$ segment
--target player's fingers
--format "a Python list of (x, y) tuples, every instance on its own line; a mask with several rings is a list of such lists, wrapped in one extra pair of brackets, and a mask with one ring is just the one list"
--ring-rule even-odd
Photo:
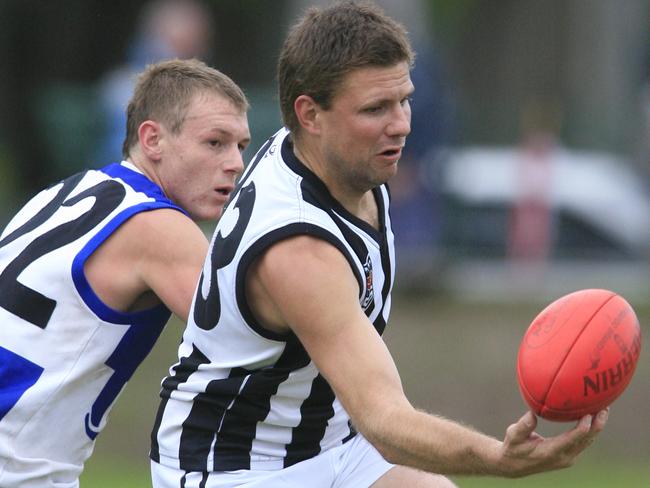
[(576, 439), (575, 446), (576, 452), (581, 452), (594, 442), (597, 436), (603, 429), (607, 421), (609, 410), (607, 409), (598, 412), (589, 422), (585, 422), (580, 431), (581, 435)]
[(597, 436), (604, 427), (608, 416), (608, 409), (599, 412), (596, 416), (587, 415), (581, 419), (573, 430), (568, 432), (565, 439), (566, 445), (566, 452), (571, 455), (576, 456), (592, 444)]
[(578, 440), (583, 439), (594, 439), (603, 430), (609, 415), (609, 408), (602, 410), (593, 416), (588, 415), (581, 419), (576, 427), (576, 437)]
[(592, 422), (591, 430), (597, 433), (601, 432), (605, 426), (607, 422), (609, 415), (609, 407), (600, 411), (595, 417)]
[(567, 453), (572, 451), (587, 437), (591, 427), (592, 419), (592, 415), (586, 415), (580, 419), (576, 425), (571, 429), (564, 432), (550, 439), (548, 445), (553, 451)]
[(574, 430), (576, 433), (576, 437), (586, 436), (591, 429), (593, 421), (593, 415), (584, 415), (579, 421)]
[(576, 454), (582, 451), (592, 443), (595, 437), (591, 435), (594, 418), (590, 414), (581, 419), (575, 429), (576, 433), (573, 442), (569, 446), (571, 451)]
[(532, 412), (528, 411), (515, 423), (509, 426), (506, 432), (506, 436), (510, 443), (519, 443), (524, 442), (529, 439), (537, 425), (537, 418)]

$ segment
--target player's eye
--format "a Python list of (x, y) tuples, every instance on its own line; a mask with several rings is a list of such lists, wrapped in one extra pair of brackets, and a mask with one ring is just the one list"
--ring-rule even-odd
[(380, 113), (383, 109), (384, 107), (380, 105), (375, 105), (377, 106), (372, 106), (364, 108), (363, 111), (364, 112), (370, 114), (375, 114)]

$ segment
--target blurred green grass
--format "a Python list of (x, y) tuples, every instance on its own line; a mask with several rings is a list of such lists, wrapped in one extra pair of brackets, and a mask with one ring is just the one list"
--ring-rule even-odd
[[(640, 463), (636, 464), (616, 463), (607, 464), (580, 463), (569, 469), (557, 472), (541, 474), (515, 480), (479, 477), (457, 477), (453, 478), (459, 488), (493, 488), (497, 487), (512, 488), (610, 488), (614, 487), (637, 488), (647, 488), (650, 483), (650, 466)], [(151, 486), (150, 479), (148, 472), (133, 466), (126, 465), (121, 461), (105, 461), (101, 463), (95, 463), (81, 476), (81, 488), (141, 488)]]
[(104, 457), (100, 462), (92, 462), (82, 474), (79, 485), (83, 488), (143, 488), (152, 486), (148, 470), (143, 469), (139, 462), (131, 464), (118, 459), (111, 460)]
[(579, 463), (569, 469), (551, 473), (546, 473), (515, 480), (491, 478), (465, 478), (461, 477), (453, 479), (460, 488), (492, 488), (496, 487), (511, 488), (612, 488), (616, 487), (635, 488), (647, 488), (650, 484), (650, 466), (639, 463), (632, 464), (620, 463)]
[[(407, 395), (416, 406), (471, 425), (497, 438), (501, 438), (507, 427), (527, 410), (517, 390), (514, 365), (519, 342), (529, 323), (546, 303), (506, 303), (494, 304), (456, 301), (443, 295), (397, 295), (394, 299), (391, 321), (385, 336), (400, 371)], [(650, 381), (650, 354), (642, 350), (636, 374), (625, 394), (613, 405), (607, 427), (594, 444), (571, 469), (514, 480), (476, 477), (455, 477), (460, 488), (497, 487), (530, 488), (606, 487), (647, 488), (650, 484)], [(150, 486), (148, 454), (149, 435), (157, 407), (159, 383), (176, 357), (176, 349), (182, 333), (182, 325), (177, 321), (171, 321), (156, 347), (129, 384), (113, 410), (107, 427), (98, 438), (96, 449), (81, 478), (81, 488), (138, 488)], [(650, 304), (633, 303), (646, 337), (650, 318)], [(541, 421), (537, 430), (543, 435), (552, 435), (571, 426)]]

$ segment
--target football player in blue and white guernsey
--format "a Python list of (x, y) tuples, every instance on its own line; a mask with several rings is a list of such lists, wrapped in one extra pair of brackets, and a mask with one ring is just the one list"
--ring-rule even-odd
[(76, 174), (39, 193), (20, 210), (0, 235), (0, 452), (0, 488), (74, 488), (99, 432), (105, 427), (108, 412), (130, 377), (151, 349), (172, 312), (186, 321), (209, 242), (194, 221), (218, 219), (243, 167), (242, 152), (250, 138), (247, 117), (248, 101), (238, 86), (227, 76), (197, 60), (172, 60), (149, 66), (140, 76), (127, 111), (127, 128), (123, 162)]
[(423, 487), (449, 488), (456, 485), (445, 475), (466, 474), (514, 477), (569, 466), (604, 427), (607, 411), (592, 420), (589, 416), (561, 435), (546, 439), (534, 434), (535, 418), (530, 412), (508, 428), (503, 442), (444, 418), (416, 410), (405, 397), (396, 367), (381, 337), (389, 318), (394, 271), (394, 254), (387, 182), (395, 173), (410, 129), (413, 54), (404, 29), (370, 3), (342, 2), (322, 9), (312, 8), (290, 32), (279, 57), (279, 94), (285, 127), (266, 142), (248, 166), (215, 231), (179, 350), (179, 359), (162, 385), (162, 399), (152, 434), (152, 475), (154, 488)]

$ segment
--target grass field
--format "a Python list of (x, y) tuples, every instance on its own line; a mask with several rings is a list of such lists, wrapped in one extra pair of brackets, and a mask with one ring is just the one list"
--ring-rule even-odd
[[(459, 477), (454, 480), (460, 488), (600, 488), (647, 488), (650, 484), (650, 465), (617, 463), (609, 465), (586, 463), (581, 463), (568, 470), (537, 475), (521, 479), (511, 480), (478, 477), (470, 478)], [(150, 480), (148, 472), (138, 468), (126, 466), (120, 462), (109, 462), (101, 464), (96, 463), (87, 470), (81, 478), (81, 488), (141, 488), (150, 486)]]
[(455, 479), (459, 487), (464, 488), (564, 488), (647, 488), (650, 484), (650, 467), (646, 465), (618, 463), (608, 465), (600, 463), (581, 463), (569, 469), (558, 472), (541, 474), (521, 479), (511, 480), (480, 478), (459, 478)]
[[(524, 330), (544, 304), (534, 303), (512, 305), (456, 302), (439, 295), (408, 296), (395, 295), (391, 321), (385, 336), (402, 376), (406, 393), (416, 406), (469, 424), (500, 439), (507, 426), (523, 414), (526, 408), (517, 391), (514, 364), (518, 345)], [(455, 478), (461, 488), (490, 488), (495, 487), (534, 488), (604, 487), (650, 488), (650, 365), (650, 355), (643, 350), (636, 374), (627, 392), (613, 405), (607, 428), (574, 467), (564, 471), (514, 480), (479, 478)], [(99, 436), (96, 449), (81, 479), (81, 488), (138, 488), (150, 486), (149, 469), (147, 455), (150, 430), (157, 406), (158, 383), (173, 360), (181, 333), (181, 324), (174, 322), (169, 325), (160, 342), (129, 384), (112, 413), (108, 428)], [(650, 321), (650, 305), (634, 304), (645, 334)], [(541, 422), (537, 431), (544, 435), (552, 435), (569, 425)]]

